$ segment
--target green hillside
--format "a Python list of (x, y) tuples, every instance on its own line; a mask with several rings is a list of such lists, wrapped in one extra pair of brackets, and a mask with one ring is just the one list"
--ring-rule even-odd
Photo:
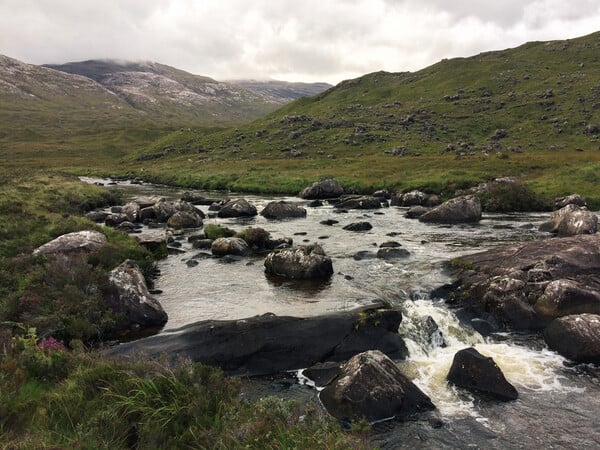
[[(600, 202), (600, 194), (596, 193), (600, 163), (600, 32), (580, 38), (563, 41), (532, 42), (513, 49), (483, 53), (472, 57), (445, 60), (417, 72), (393, 73), (378, 72), (344, 82), (315, 97), (300, 99), (263, 118), (243, 127), (208, 134), (193, 130), (177, 131), (145, 150), (148, 155), (166, 148), (176, 150), (144, 166), (145, 175), (189, 185), (256, 190), (293, 190), (316, 177), (334, 175), (359, 189), (424, 187), (433, 191), (468, 185), (496, 176), (520, 176), (540, 193), (548, 195), (579, 191)], [(137, 154), (129, 159), (134, 170), (144, 156)], [(178, 167), (177, 176), (173, 175), (172, 167)]]

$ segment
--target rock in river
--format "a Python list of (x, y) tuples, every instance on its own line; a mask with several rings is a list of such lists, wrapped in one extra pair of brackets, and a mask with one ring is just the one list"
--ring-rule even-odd
[(293, 279), (320, 279), (330, 277), (333, 273), (332, 259), (326, 255), (320, 246), (315, 244), (311, 246), (302, 246), (275, 251), (267, 255), (264, 263), (266, 272), (270, 274)]
[(591, 212), (585, 207), (581, 207), (574, 204), (569, 204), (559, 210), (554, 212), (548, 222), (544, 223), (540, 226), (540, 231), (545, 231), (556, 234), (560, 236), (571, 236), (581, 234), (594, 234), (597, 230), (598, 216)]
[(461, 223), (478, 222), (481, 218), (482, 214), (481, 205), (478, 197), (472, 195), (468, 195), (454, 198), (445, 202), (440, 205), (433, 208), (419, 217), (419, 220), (423, 222), (444, 223)]
[(227, 202), (220, 208), (217, 214), (219, 218), (253, 217), (257, 215), (257, 210), (255, 206), (251, 204), (245, 199), (235, 199)]
[(353, 195), (349, 196), (345, 196), (340, 199), (340, 202), (335, 205), (335, 208), (340, 209), (376, 209), (381, 208), (382, 204), (382, 200), (380, 198), (372, 196), (364, 196)]
[(425, 394), (400, 371), (399, 367), (387, 356), (378, 350), (371, 350), (354, 356), (341, 367), (341, 372), (336, 379), (321, 391), (320, 398), (323, 404), (330, 413), (338, 419), (350, 422), (364, 418), (371, 422), (393, 417), (404, 419), (410, 418), (419, 413), (435, 409), (429, 397)]
[(251, 254), (251, 250), (245, 240), (235, 237), (218, 238), (212, 242), (211, 246), (211, 250), (214, 255), (217, 256), (233, 255), (240, 256), (246, 256)]
[(231, 375), (263, 375), (302, 368), (326, 361), (343, 361), (361, 352), (371, 349), (379, 350), (394, 358), (404, 358), (407, 354), (406, 346), (397, 331), (402, 318), (400, 311), (366, 308), (359, 310), (305, 318), (295, 317), (282, 317), (269, 314), (238, 320), (214, 320), (202, 321), (146, 338), (112, 347), (107, 353), (125, 357), (138, 358), (140, 353), (151, 359), (166, 355), (174, 360), (179, 357), (186, 357), (196, 362), (219, 367)]
[(572, 361), (583, 363), (600, 363), (600, 315), (594, 314), (579, 314), (566, 316), (555, 320), (550, 324), (544, 332), (544, 338), (549, 347)]
[(306, 199), (323, 199), (340, 197), (345, 192), (336, 179), (330, 178), (332, 179), (326, 179), (316, 182), (302, 190), (299, 194), (299, 197)]
[(306, 209), (295, 204), (283, 201), (274, 201), (267, 204), (260, 214), (265, 217), (269, 219), (301, 218), (306, 217), (307, 213)]

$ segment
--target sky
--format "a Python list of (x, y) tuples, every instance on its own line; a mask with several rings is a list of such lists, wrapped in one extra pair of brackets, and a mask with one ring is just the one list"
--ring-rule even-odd
[(574, 38), (600, 30), (600, 0), (93, 0), (0, 0), (0, 53), (30, 64), (59, 63), (92, 59), (113, 59), (157, 62), (221, 80), (240, 79), (277, 79), (291, 81), (325, 81), (333, 84), (379, 70), (395, 72), (419, 70), (444, 58), (473, 55), (485, 51), (504, 49), (530, 41)]

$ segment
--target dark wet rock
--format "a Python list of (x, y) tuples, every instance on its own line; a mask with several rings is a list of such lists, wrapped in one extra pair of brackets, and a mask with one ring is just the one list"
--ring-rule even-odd
[(302, 246), (271, 252), (266, 258), (264, 262), (266, 273), (293, 279), (318, 279), (329, 278), (333, 273), (332, 259), (326, 255), (320, 246), (315, 244), (310, 246)]
[(308, 204), (309, 207), (320, 207), (324, 206), (323, 202), (320, 200), (314, 200), (309, 203)]
[(585, 313), (600, 314), (600, 283), (596, 280), (585, 280), (589, 283), (579, 282), (569, 279), (558, 279), (548, 283), (543, 293), (537, 300), (535, 304), (535, 311), (540, 315), (546, 318), (552, 319), (569, 315)]
[(377, 257), (376, 253), (369, 251), (359, 251), (353, 255), (353, 259), (357, 261), (363, 260), (366, 259), (372, 259)]
[(307, 213), (306, 209), (297, 205), (288, 202), (282, 201), (274, 201), (267, 204), (260, 214), (266, 218), (271, 219), (301, 218), (306, 217)]
[(204, 231), (197, 231), (188, 235), (187, 240), (188, 242), (192, 243), (197, 241), (206, 239), (206, 235)]
[(87, 213), (86, 212), (85, 216), (87, 219), (97, 223), (104, 222), (107, 217), (110, 214), (104, 211), (91, 211)]
[(444, 348), (447, 346), (445, 340), (441, 331), (438, 325), (435, 321), (431, 316), (426, 316), (424, 317), (419, 317), (416, 321), (417, 326), (422, 336), (424, 341), (432, 348), (440, 347)]
[(402, 246), (403, 245), (396, 241), (387, 241), (379, 245), (380, 248), (397, 248)]
[(381, 208), (381, 199), (377, 197), (369, 196), (356, 196), (345, 196), (340, 199), (341, 201), (335, 205), (335, 208), (340, 209), (374, 209)]
[(113, 214), (120, 214), (122, 210), (123, 207), (119, 205), (114, 205), (116, 206), (111, 206), (110, 211)]
[(372, 229), (372, 225), (368, 222), (355, 222), (357, 223), (352, 223), (343, 227), (344, 230), (348, 231), (359, 232), (368, 231)]
[(573, 194), (568, 196), (560, 197), (555, 198), (554, 205), (555, 209), (561, 209), (570, 204), (573, 204), (580, 207), (587, 207), (587, 203), (579, 194)]
[(196, 249), (211, 249), (212, 245), (214, 241), (213, 239), (200, 239), (193, 241), (192, 246)]
[(343, 361), (363, 351), (370, 349), (380, 350), (393, 358), (406, 358), (407, 352), (404, 342), (397, 332), (402, 317), (399, 311), (389, 310), (365, 309), (306, 318), (279, 316), (269, 314), (238, 320), (212, 320), (197, 322), (178, 329), (165, 331), (158, 335), (119, 345), (110, 349), (106, 353), (123, 357), (138, 358), (140, 353), (151, 359), (167, 355), (174, 360), (180, 357), (190, 358), (192, 361), (219, 367), (229, 374), (246, 376), (263, 375), (304, 368), (319, 362), (332, 361)]
[(212, 254), (216, 256), (234, 255), (243, 256), (247, 256), (251, 254), (251, 250), (245, 240), (235, 237), (221, 237), (223, 238), (218, 238), (212, 242), (211, 247)]
[(332, 219), (326, 219), (328, 220), (321, 221), (320, 224), (328, 226), (331, 226), (339, 223), (339, 221)]
[(159, 222), (166, 222), (176, 211), (175, 204), (172, 202), (168, 202), (163, 199), (153, 205), (154, 218)]
[(410, 252), (403, 248), (384, 247), (378, 249), (377, 254), (377, 258), (385, 260), (389, 260), (405, 258), (410, 256)]
[(551, 322), (544, 332), (544, 338), (549, 347), (565, 357), (575, 362), (582, 363), (600, 363), (600, 315), (594, 314), (578, 314), (576, 315), (570, 315), (559, 318)]
[(518, 393), (514, 386), (507, 381), (502, 372), (491, 357), (486, 357), (473, 348), (466, 348), (456, 353), (451, 367), (446, 379), (451, 383), (459, 387), (464, 388), (475, 393), (482, 393), (499, 400), (506, 401), (514, 400), (518, 398)]
[(115, 227), (118, 231), (122, 231), (127, 233), (131, 233), (135, 232), (138, 227), (137, 225), (129, 221), (124, 221)]
[(167, 315), (158, 301), (152, 296), (148, 290), (143, 276), (139, 268), (135, 262), (131, 260), (127, 260), (110, 272), (109, 277), (111, 288), (108, 298), (109, 303), (114, 310), (123, 315), (128, 327), (152, 327), (164, 325), (168, 319)]
[(201, 227), (203, 224), (202, 217), (195, 211), (177, 211), (167, 220), (167, 226), (174, 229), (195, 228)]
[(451, 199), (432, 209), (420, 216), (419, 220), (423, 222), (444, 223), (463, 223), (478, 222), (481, 218), (481, 205), (478, 197), (471, 195), (467, 195)]
[(332, 382), (341, 372), (341, 364), (334, 362), (325, 362), (323, 363), (318, 363), (302, 371), (302, 375), (303, 375), (314, 382), (316, 386), (320, 387), (325, 386)]
[(406, 377), (395, 363), (381, 351), (370, 350), (354, 356), (342, 366), (340, 375), (320, 393), (320, 398), (323, 404), (330, 414), (339, 419), (349, 422), (364, 418), (371, 422), (393, 417), (401, 419), (409, 419), (421, 413), (436, 409), (430, 399), (413, 383)]
[(265, 249), (269, 250), (282, 249), (291, 247), (293, 244), (293, 239), (289, 238), (270, 238), (266, 240), (265, 245)]
[(414, 206), (409, 208), (405, 214), (405, 217), (411, 219), (417, 219), (429, 211), (431, 209), (424, 206)]
[[(482, 317), (490, 313), (501, 325), (518, 329), (539, 329), (547, 325), (551, 318), (560, 312), (569, 313), (583, 310), (577, 308), (596, 308), (596, 292), (600, 284), (600, 235), (594, 234), (559, 238), (553, 238), (510, 245), (506, 245), (475, 254), (461, 257), (456, 265), (458, 279), (452, 293), (444, 298), (462, 306), (471, 308)], [(558, 280), (570, 281), (557, 284)]]
[(37, 248), (33, 251), (33, 255), (63, 254), (67, 255), (88, 254), (97, 251), (107, 243), (107, 239), (105, 235), (96, 231), (85, 230), (62, 235), (53, 240), (48, 242)]
[(178, 247), (172, 246), (167, 246), (167, 253), (170, 255), (181, 255), (186, 253), (186, 251)]
[(381, 189), (383, 190), (374, 191), (373, 196), (378, 198), (388, 200), (392, 198), (392, 194), (389, 190), (385, 189)]
[(126, 215), (128, 221), (134, 223), (140, 221), (140, 213), (141, 209), (139, 204), (135, 202), (130, 202), (122, 207), (121, 213)]
[(197, 193), (189, 191), (185, 191), (181, 196), (181, 200), (189, 203), (193, 205), (203, 205), (208, 206), (218, 201), (217, 199), (207, 198)]
[(204, 252), (199, 252), (191, 257), (191, 259), (201, 260), (206, 259), (210, 259), (214, 258), (214, 254), (213, 256), (212, 253)]
[(195, 259), (190, 259), (185, 262), (187, 266), (191, 268), (199, 265), (199, 262)]
[(342, 186), (338, 183), (336, 179), (330, 178), (331, 179), (326, 179), (316, 182), (302, 190), (298, 196), (305, 199), (327, 199), (340, 197), (344, 192)]
[(225, 255), (219, 259), (219, 262), (223, 264), (230, 264), (239, 262), (243, 260), (243, 256), (233, 255)]
[(255, 206), (251, 204), (245, 199), (235, 199), (227, 202), (220, 208), (217, 214), (219, 218), (253, 217), (257, 215), (257, 210)]
[(598, 216), (590, 211), (585, 207), (581, 207), (574, 204), (569, 204), (553, 213), (549, 221), (540, 225), (539, 230), (556, 234), (560, 236), (571, 236), (581, 234), (593, 234), (597, 232)]
[(139, 220), (143, 222), (149, 220), (156, 219), (156, 216), (155, 211), (153, 206), (148, 206), (150, 207), (141, 208), (140, 211), (139, 216)]

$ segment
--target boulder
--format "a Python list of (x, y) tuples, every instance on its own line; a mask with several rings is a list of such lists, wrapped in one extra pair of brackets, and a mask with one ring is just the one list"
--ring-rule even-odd
[(117, 213), (111, 213), (106, 216), (105, 221), (105, 225), (112, 227), (116, 227), (123, 222), (128, 221), (127, 217), (125, 214)]
[(238, 320), (212, 320), (202, 321), (146, 338), (119, 345), (105, 352), (116, 356), (136, 358), (141, 354), (149, 358), (159, 358), (166, 355), (174, 360), (183, 357), (208, 365), (219, 367), (228, 374), (246, 376), (265, 375), (308, 367), (319, 362), (332, 361), (344, 361), (356, 354), (369, 349), (379, 350), (395, 358), (404, 359), (407, 354), (406, 346), (397, 331), (402, 318), (400, 311), (390, 310), (380, 310), (373, 307), (352, 311), (342, 312), (311, 317), (282, 317), (269, 314)]
[(293, 279), (318, 279), (329, 278), (333, 273), (332, 261), (330, 257), (326, 256), (322, 248), (318, 245), (302, 246), (275, 251), (267, 255), (264, 264), (266, 273)]
[(152, 196), (139, 196), (134, 199), (134, 202), (142, 209), (149, 207), (151, 207), (161, 200), (164, 201), (164, 198), (160, 197)]
[(452, 365), (447, 376), (447, 380), (451, 383), (457, 386), (476, 393), (482, 393), (490, 396), (496, 399), (504, 401), (514, 400), (518, 398), (518, 393), (514, 386), (507, 381), (502, 372), (491, 357), (484, 356), (472, 347), (461, 350), (455, 354)]
[(581, 207), (574, 204), (569, 204), (553, 213), (549, 221), (540, 225), (539, 230), (556, 234), (560, 236), (571, 236), (581, 234), (594, 234), (597, 230), (598, 217), (585, 207)]
[(340, 209), (376, 209), (381, 208), (381, 199), (377, 197), (371, 196), (345, 196), (341, 198), (340, 202), (335, 205), (335, 208)]
[(214, 240), (211, 245), (211, 252), (216, 256), (234, 255), (241, 256), (246, 256), (251, 254), (251, 250), (245, 240), (235, 237), (222, 237)]
[(417, 219), (429, 211), (431, 209), (424, 206), (411, 206), (405, 214), (405, 217), (411, 219)]
[(388, 200), (392, 198), (392, 193), (387, 189), (380, 189), (382, 190), (378, 190), (373, 193), (373, 196), (384, 200)]
[(130, 202), (122, 207), (121, 213), (126, 215), (128, 221), (134, 223), (140, 220), (140, 213), (141, 209), (139, 204), (135, 202)]
[(146, 221), (152, 220), (156, 218), (154, 206), (150, 206), (141, 209), (140, 212), (139, 216), (139, 220), (143, 222)]
[(283, 201), (275, 201), (267, 204), (260, 214), (266, 218), (271, 219), (299, 218), (306, 217), (307, 213), (306, 209), (297, 205)]
[(91, 211), (87, 213), (86, 212), (85, 217), (89, 220), (90, 220), (94, 222), (104, 222), (108, 216), (110, 214), (104, 211)]
[(127, 260), (109, 273), (109, 280), (111, 287), (108, 297), (109, 304), (118, 313), (122, 314), (126, 322), (127, 327), (155, 327), (164, 325), (167, 321), (168, 317), (159, 302), (149, 293), (143, 276), (137, 264), (131, 260)]
[(62, 235), (51, 241), (44, 244), (33, 251), (33, 255), (62, 254), (72, 255), (79, 254), (88, 254), (98, 250), (107, 243), (107, 239), (105, 235), (96, 231), (85, 230)]
[(172, 202), (168, 202), (162, 199), (156, 203), (152, 206), (154, 214), (154, 217), (157, 221), (162, 223), (167, 221), (176, 211), (175, 204)]
[(555, 198), (554, 205), (555, 209), (561, 209), (570, 204), (573, 204), (580, 207), (586, 207), (587, 205), (586, 201), (578, 194), (573, 194), (568, 196), (560, 197)]
[(257, 215), (257, 210), (255, 206), (251, 204), (245, 199), (235, 199), (227, 202), (220, 208), (217, 214), (219, 218), (253, 217)]
[(404, 248), (394, 247), (383, 247), (378, 249), (377, 254), (377, 258), (385, 260), (390, 260), (404, 258), (410, 256), (410, 252)]
[(551, 322), (544, 332), (544, 338), (548, 346), (563, 356), (575, 362), (582, 363), (600, 363), (600, 315), (594, 314), (578, 314), (561, 317)]
[(364, 418), (371, 422), (394, 417), (401, 419), (409, 419), (421, 413), (435, 409), (435, 407), (427, 395), (422, 392), (399, 368), (390, 358), (380, 351), (376, 350), (370, 350), (354, 356), (341, 367), (341, 371), (337, 378), (320, 392), (320, 400), (331, 415), (346, 422), (356, 421)]
[(445, 202), (440, 205), (433, 208), (419, 217), (419, 220), (423, 222), (444, 223), (463, 223), (478, 222), (481, 218), (482, 213), (480, 201), (475, 195), (468, 195), (454, 198)]
[(591, 280), (587, 283), (579, 282), (568, 279), (559, 279), (549, 282), (545, 289), (543, 294), (538, 298), (535, 304), (535, 311), (540, 315), (546, 318), (552, 319), (564, 316), (583, 313), (600, 314), (600, 283)]
[(143, 234), (136, 236), (136, 239), (140, 245), (146, 248), (152, 252), (156, 251), (163, 247), (167, 248), (166, 247), (166, 238), (164, 235), (150, 234)]
[(600, 290), (600, 235), (594, 234), (559, 238), (552, 238), (496, 247), (476, 254), (461, 257), (451, 265), (457, 268), (457, 281), (451, 287), (452, 292), (443, 297), (470, 310), (486, 320), (490, 314), (500, 325), (511, 328), (529, 330), (544, 328), (555, 316), (583, 312), (595, 312), (597, 307), (597, 294)]
[(338, 183), (336, 179), (330, 178), (332, 179), (326, 179), (316, 182), (302, 190), (299, 194), (299, 197), (306, 199), (323, 199), (340, 197), (344, 192), (342, 186)]
[(396, 202), (399, 206), (413, 206), (424, 205), (427, 199), (428, 195), (426, 193), (416, 190), (408, 192), (398, 195), (398, 198)]
[(359, 232), (368, 231), (372, 229), (372, 225), (368, 222), (355, 222), (357, 223), (352, 223), (343, 227), (344, 230), (348, 231)]
[(168, 219), (167, 224), (168, 227), (176, 229), (193, 228), (197, 228), (203, 225), (202, 217), (194, 211), (177, 211)]

